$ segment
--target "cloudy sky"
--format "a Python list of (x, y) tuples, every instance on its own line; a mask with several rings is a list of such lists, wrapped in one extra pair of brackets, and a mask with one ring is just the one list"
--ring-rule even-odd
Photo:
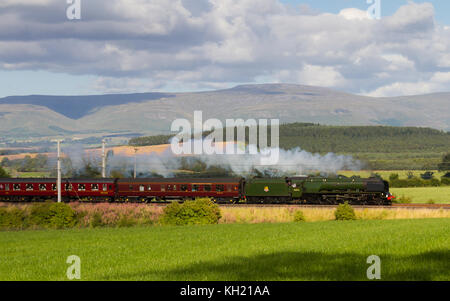
[(327, 87), (359, 94), (377, 96), (390, 96), (450, 91), (450, 4), (448, 0), (427, 1), (381, 0), (381, 16), (379, 20), (368, 18), (368, 0), (119, 0), (81, 0), (81, 20), (69, 20), (66, 14), (67, 0), (0, 0), (0, 96), (38, 94), (67, 95), (159, 91), (194, 91), (226, 88), (245, 83), (294, 83)]

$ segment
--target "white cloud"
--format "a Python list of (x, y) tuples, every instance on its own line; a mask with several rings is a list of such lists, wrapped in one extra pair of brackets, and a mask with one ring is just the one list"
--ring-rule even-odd
[(387, 61), (388, 66), (387, 67), (388, 71), (408, 70), (414, 70), (414, 62), (410, 60), (406, 57), (400, 54), (384, 54), (380, 57)]
[(431, 82), (445, 84), (449, 85), (450, 83), (450, 72), (438, 72), (434, 74), (431, 79)]
[(424, 80), (413, 82), (398, 82), (380, 87), (368, 94), (368, 95), (378, 97), (392, 96), (407, 95), (411, 95), (424, 94), (442, 91), (447, 91), (450, 84), (450, 72), (437, 72), (432, 74), (430, 78), (425, 81)]
[(354, 8), (346, 8), (348, 9), (344, 9), (339, 12), (339, 15), (344, 17), (345, 19), (352, 20), (366, 20), (368, 19), (368, 15), (366, 11), (361, 10)]
[(43, 6), (48, 5), (53, 1), (51, 0), (2, 0), (0, 3), (0, 7), (8, 7), (14, 5), (22, 5)]
[(0, 69), (21, 70), (27, 69), (93, 75), (100, 77), (94, 87), (102, 92), (127, 91), (147, 89), (196, 88), (227, 87), (235, 83), (248, 83), (266, 80), (333, 87), (353, 92), (374, 95), (386, 95), (435, 92), (441, 89), (448, 90), (447, 74), (450, 70), (450, 29), (434, 22), (434, 5), (410, 3), (401, 7), (394, 15), (377, 20), (370, 20), (365, 11), (353, 8), (341, 10), (338, 14), (314, 12), (306, 7), (295, 9), (276, 0), (112, 0), (108, 1), (92, 0), (82, 2), (82, 20), (74, 22), (66, 20), (64, 11), (65, 0), (13, 1), (2, 1), (0, 13)]
[(345, 80), (339, 72), (335, 70), (335, 68), (327, 66), (320, 66), (310, 65), (306, 64), (301, 70), (297, 71), (286, 70), (282, 70), (273, 76), (275, 77), (277, 82), (300, 83), (313, 86), (332, 87), (339, 86), (343, 84)]

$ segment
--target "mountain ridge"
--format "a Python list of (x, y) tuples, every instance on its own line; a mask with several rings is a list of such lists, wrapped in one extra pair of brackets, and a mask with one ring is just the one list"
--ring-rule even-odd
[(217, 118), (223, 121), (228, 118), (258, 119), (263, 118), (279, 118), (281, 123), (294, 122), (310, 122), (333, 125), (380, 125), (428, 127), (450, 131), (450, 92), (443, 92), (419, 95), (392, 97), (376, 97), (357, 95), (322, 87), (291, 84), (244, 84), (229, 89), (195, 92), (159, 92), (71, 96), (44, 95), (10, 96), (0, 99), (0, 135), (9, 139), (33, 137), (49, 137), (70, 135), (97, 136), (116, 134), (139, 133), (146, 135), (170, 133), (170, 124), (177, 118), (186, 118), (192, 120), (194, 110), (203, 111), (203, 119)]

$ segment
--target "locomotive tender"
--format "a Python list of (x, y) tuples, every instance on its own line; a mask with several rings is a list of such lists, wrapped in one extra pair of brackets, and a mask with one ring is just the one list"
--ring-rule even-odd
[[(239, 178), (148, 178), (126, 179), (63, 179), (61, 186), (61, 193), (64, 201), (113, 202), (162, 202), (172, 200), (186, 200), (198, 197), (208, 197), (219, 203), (260, 203), (267, 204), (271, 203), (326, 204), (338, 204), (346, 201), (351, 204), (372, 205), (391, 205), (393, 196), (389, 193), (389, 183), (379, 178), (341, 177), (317, 177), (301, 176), (299, 177), (271, 178), (255, 178), (251, 179)], [(14, 202), (33, 201), (43, 201), (57, 198), (57, 188), (56, 179), (50, 178), (0, 178), (0, 201)]]

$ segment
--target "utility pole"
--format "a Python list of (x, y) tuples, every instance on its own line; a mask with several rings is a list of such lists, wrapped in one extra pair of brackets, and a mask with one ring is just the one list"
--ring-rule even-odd
[(60, 142), (61, 144), (62, 140), (55, 140), (53, 141), (57, 142), (57, 199), (60, 204), (61, 201), (61, 157)]
[(106, 158), (105, 147), (106, 141), (104, 138), (102, 141), (102, 177), (105, 178), (106, 178)]
[(138, 149), (136, 146), (134, 149), (135, 151), (135, 153), (134, 160), (135, 158), (134, 163), (134, 178), (136, 178), (137, 162), (137, 153)]

